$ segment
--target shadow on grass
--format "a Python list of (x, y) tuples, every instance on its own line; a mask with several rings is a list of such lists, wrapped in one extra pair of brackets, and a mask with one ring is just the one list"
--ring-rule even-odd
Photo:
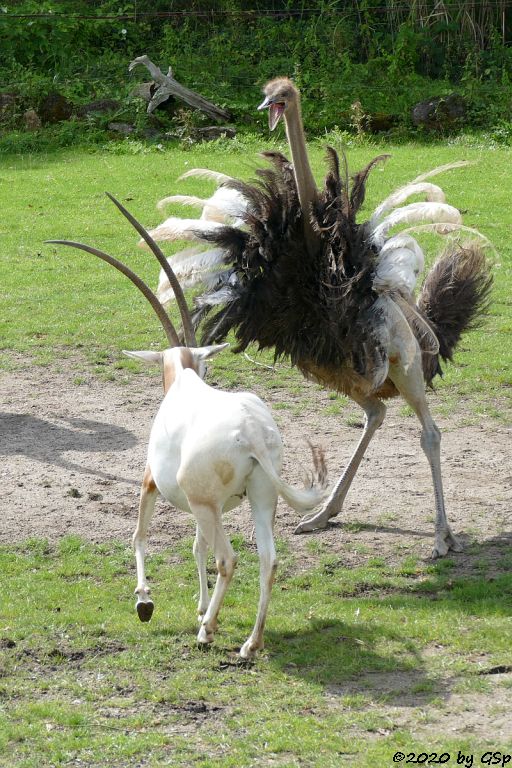
[(307, 536), (320, 537), (324, 534), (328, 533), (331, 529), (338, 529), (349, 534), (355, 532), (368, 531), (374, 533), (390, 533), (399, 536), (404, 534), (420, 538), (429, 537), (434, 538), (434, 532), (423, 530), (402, 528), (397, 526), (387, 526), (364, 522), (356, 521), (347, 522), (342, 520), (335, 519), (329, 521), (326, 528), (309, 531), (301, 532), (300, 536)]
[(0, 456), (21, 455), (30, 460), (52, 465), (83, 474), (90, 474), (110, 480), (121, 480), (132, 485), (138, 486), (139, 482), (69, 461), (62, 454), (69, 452), (91, 453), (109, 451), (122, 451), (133, 447), (138, 441), (130, 431), (116, 425), (84, 419), (71, 418), (65, 419), (59, 417), (60, 422), (65, 421), (66, 425), (50, 423), (31, 414), (0, 413)]
[[(347, 699), (346, 706), (352, 706), (358, 702), (362, 705), (365, 699), (370, 698), (388, 702), (393, 705), (411, 708), (425, 706), (435, 700), (448, 700), (451, 694), (453, 680), (433, 676), (426, 669), (418, 644), (381, 625), (363, 626), (351, 626), (338, 621), (314, 626), (289, 638), (271, 631), (267, 631), (267, 647), (271, 650), (270, 663), (294, 678), (322, 686), (327, 697)], [(377, 646), (389, 645), (389, 651), (376, 650)]]
[(453, 574), (457, 577), (477, 575), (485, 575), (485, 578), (492, 581), (495, 576), (512, 572), (512, 530), (508, 530), (481, 542), (468, 535), (463, 534), (458, 537), (464, 547), (463, 552), (454, 554), (450, 553), (450, 560), (453, 564)]
[[(508, 556), (509, 561), (508, 566), (503, 570), (512, 570), (512, 530), (504, 531), (497, 535), (481, 541), (468, 534), (454, 530), (455, 535), (463, 548), (461, 553), (450, 551), (445, 558), (435, 560), (429, 557), (425, 558), (426, 563), (442, 564), (446, 559), (456, 566), (456, 572), (460, 572), (482, 571), (481, 561), (495, 562)], [(398, 537), (409, 536), (421, 539), (430, 539), (434, 541), (434, 530), (410, 529), (398, 526), (389, 526), (357, 521), (329, 521), (327, 528), (301, 533), (301, 536), (310, 536), (321, 540), (322, 534), (326, 534), (333, 528), (340, 530), (340, 535), (348, 537), (355, 532), (368, 532), (374, 534), (388, 534)]]
[[(347, 568), (330, 563), (322, 570), (326, 601), (338, 596), (345, 615), (348, 607), (353, 620), (313, 619), (303, 629), (288, 633), (267, 629), (266, 641), (271, 663), (289, 675), (322, 686), (326, 693), (341, 697), (368, 696), (388, 701), (397, 706), (416, 707), (434, 700), (449, 698), (455, 678), (431, 673), (428, 656), (439, 654), (452, 656), (454, 652), (445, 632), (452, 611), (455, 623), (485, 621), (493, 617), (498, 621), (508, 621), (512, 613), (512, 532), (505, 532), (482, 543), (466, 542), (466, 551), (411, 573), (402, 574), (396, 568), (360, 568), (360, 577), (347, 578)], [(420, 622), (410, 637), (407, 633), (406, 621)], [(390, 622), (378, 622), (383, 610), (389, 612)], [(442, 636), (438, 642), (435, 628), (438, 620)], [(429, 629), (421, 641), (422, 624)], [(493, 674), (492, 663), (489, 672), (480, 670), (477, 674)]]

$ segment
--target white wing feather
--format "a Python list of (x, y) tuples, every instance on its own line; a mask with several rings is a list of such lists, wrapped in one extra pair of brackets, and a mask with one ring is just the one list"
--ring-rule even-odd
[(241, 193), (234, 189), (227, 187), (220, 187), (205, 203), (202, 214), (201, 219), (222, 221), (224, 223), (233, 223), (234, 226), (240, 226), (244, 224), (243, 218), (247, 210), (248, 201)]
[(226, 187), (221, 187), (209, 198), (205, 199), (194, 196), (180, 195), (172, 195), (161, 200), (157, 203), (157, 207), (160, 211), (168, 204), (179, 204), (201, 208), (202, 209), (201, 220), (216, 221), (228, 225), (239, 227), (244, 227), (244, 217), (247, 210), (248, 201), (241, 193), (234, 189)]
[(204, 207), (207, 201), (205, 199), (188, 195), (173, 195), (166, 197), (157, 202), (156, 206), (158, 210), (163, 210), (167, 205), (174, 204), (178, 204), (200, 208)]
[[(183, 219), (176, 217), (170, 217), (165, 221), (154, 229), (149, 231), (150, 236), (156, 241), (167, 241), (184, 240), (201, 242), (207, 234), (216, 230), (224, 225), (220, 222), (195, 219)], [(142, 239), (138, 242), (141, 247), (147, 247), (146, 243)]]
[(186, 172), (179, 177), (178, 181), (191, 177), (195, 177), (214, 181), (219, 185), (228, 181), (233, 181), (232, 177), (222, 173), (208, 169), (198, 168), (194, 168)]
[(370, 219), (370, 225), (373, 230), (385, 214), (389, 211), (401, 205), (410, 197), (417, 194), (425, 194), (425, 200), (431, 202), (445, 202), (445, 195), (442, 189), (438, 186), (427, 182), (421, 183), (412, 183), (400, 188), (396, 190), (383, 201), (375, 210)]
[(372, 235), (373, 242), (381, 248), (384, 244), (388, 231), (399, 224), (409, 224), (430, 223), (435, 225), (440, 224), (461, 225), (462, 219), (459, 210), (445, 203), (433, 202), (421, 202), (410, 204), (397, 209), (387, 216), (378, 226), (374, 228)]
[[(186, 289), (194, 286), (201, 282), (208, 282), (210, 278), (219, 274), (219, 267), (223, 262), (224, 251), (219, 248), (204, 250), (197, 246), (193, 248), (189, 248), (177, 253), (168, 260), (182, 288)], [(174, 299), (174, 294), (163, 268), (159, 276), (159, 283), (156, 294), (160, 301), (165, 304)]]
[(412, 294), (414, 290), (418, 276), (424, 270), (424, 255), (422, 249), (413, 237), (401, 233), (388, 239), (380, 250), (378, 262), (373, 281), (373, 288), (378, 293), (384, 293), (390, 291), (397, 290), (407, 294)]
[(470, 161), (461, 160), (439, 166), (433, 169), (418, 176), (413, 180), (412, 180), (411, 184), (421, 183), (427, 179), (445, 172), (451, 170), (468, 166), (472, 165), (474, 164)]

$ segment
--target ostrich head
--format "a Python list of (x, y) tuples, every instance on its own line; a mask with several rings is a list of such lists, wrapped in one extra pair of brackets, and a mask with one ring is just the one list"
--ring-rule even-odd
[(299, 94), (293, 83), (287, 78), (277, 78), (267, 83), (263, 90), (265, 98), (258, 108), (260, 110), (267, 108), (269, 109), (269, 127), (271, 131), (275, 129), (279, 121), (287, 112), (291, 108), (296, 107), (299, 101)]

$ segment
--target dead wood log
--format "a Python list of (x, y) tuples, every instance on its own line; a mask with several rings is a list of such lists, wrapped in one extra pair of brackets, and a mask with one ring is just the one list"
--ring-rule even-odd
[(167, 75), (164, 75), (160, 69), (145, 55), (135, 58), (130, 64), (129, 69), (130, 73), (137, 65), (143, 65), (148, 69), (157, 87), (147, 107), (147, 112), (150, 114), (155, 110), (157, 106), (165, 101), (171, 96), (175, 97), (190, 106), (201, 111), (207, 115), (212, 119), (220, 122), (231, 119), (228, 111), (218, 107), (195, 92), (183, 86), (174, 79), (171, 66), (169, 67)]

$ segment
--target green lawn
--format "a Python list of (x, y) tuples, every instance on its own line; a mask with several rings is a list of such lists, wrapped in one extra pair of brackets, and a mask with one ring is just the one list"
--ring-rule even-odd
[[(239, 665), (235, 652), (248, 635), (254, 618), (258, 580), (255, 546), (239, 537), (233, 544), (241, 556), (213, 649), (205, 653), (195, 647), (196, 574), (189, 540), (176, 551), (148, 557), (148, 577), (154, 588), (156, 610), (151, 624), (139, 624), (134, 609), (135, 568), (131, 551), (117, 542), (95, 547), (70, 537), (53, 547), (38, 539), (0, 548), (0, 565), (4, 585), (0, 607), (0, 766), (23, 768), (55, 766), (126, 768), (163, 765), (206, 768), (392, 766), (394, 753), (448, 753), (454, 766), (459, 752), (474, 755), (475, 766), (486, 749), (512, 752), (511, 731), (492, 724), (510, 722), (512, 587), (510, 550), (498, 541), (470, 549), (464, 572), (450, 558), (432, 565), (408, 556), (393, 566), (369, 555), (364, 566), (349, 570), (311, 536), (310, 548), (317, 565), (304, 571), (290, 546), (278, 541), (280, 566), (267, 624), (266, 649), (254, 665)], [(101, 370), (120, 382), (138, 372), (137, 365), (121, 358), (121, 349), (164, 345), (163, 332), (142, 298), (124, 278), (91, 256), (43, 244), (46, 238), (73, 238), (96, 245), (129, 262), (155, 286), (159, 267), (136, 246), (134, 233), (103, 193), (108, 189), (148, 226), (160, 222), (155, 201), (178, 190), (174, 180), (189, 167), (203, 166), (249, 177), (257, 162), (257, 146), (236, 150), (205, 148), (129, 153), (70, 151), (50, 156), (0, 157), (0, 365), (26, 375), (32, 364), (56, 366), (61, 355), (73, 356), (78, 368)], [(491, 315), (483, 327), (467, 336), (440, 386), (436, 406), (480, 418), (504, 419), (511, 399), (511, 259), (510, 149), (410, 145), (393, 147), (356, 146), (348, 151), (353, 170), (385, 150), (393, 155), (385, 167), (372, 173), (365, 210), (369, 212), (389, 191), (431, 167), (463, 158), (475, 164), (439, 177), (450, 203), (465, 211), (465, 221), (494, 241), (495, 287)], [(221, 385), (251, 387), (241, 358), (228, 354), (217, 357), (212, 375)], [(268, 387), (299, 393), (301, 377), (284, 366), (262, 377)], [(206, 196), (213, 186), (190, 179), (179, 184), (179, 191)], [(312, 146), (312, 159), (319, 179), (323, 169), (321, 146)], [(470, 713), (481, 724), (482, 736), (462, 726)], [(343, 410), (343, 398), (332, 397), (333, 414)]]
[(91, 546), (67, 537), (55, 549), (38, 540), (0, 550), (0, 566), (10, 593), (0, 612), (0, 765), (33, 768), (44, 766), (234, 766), (389, 766), (394, 752), (484, 752), (487, 747), (511, 752), (512, 740), (491, 730), (487, 739), (455, 736), (442, 723), (456, 717), (461, 728), (467, 710), (489, 696), (494, 716), (504, 718), (502, 700), (509, 701), (511, 676), (493, 672), (511, 664), (510, 639), (512, 585), (510, 552), (494, 548), (493, 577), (482, 564), (482, 552), (475, 553), (475, 573), (463, 579), (454, 577), (452, 560), (425, 567), (410, 557), (391, 569), (376, 557), (352, 572), (330, 556), (319, 555), (317, 567), (302, 573), (287, 546), (279, 544), (280, 570), (274, 590), (266, 636), (267, 649), (253, 665), (239, 665), (234, 654), (253, 626), (257, 582), (257, 560), (253, 545), (236, 540), (241, 562), (222, 614), (222, 621), (214, 646), (207, 652), (195, 648), (196, 575), (189, 540), (178, 551), (149, 557), (149, 576), (155, 586), (156, 612), (149, 626), (137, 622), (132, 592), (135, 579), (132, 553), (120, 545)]

